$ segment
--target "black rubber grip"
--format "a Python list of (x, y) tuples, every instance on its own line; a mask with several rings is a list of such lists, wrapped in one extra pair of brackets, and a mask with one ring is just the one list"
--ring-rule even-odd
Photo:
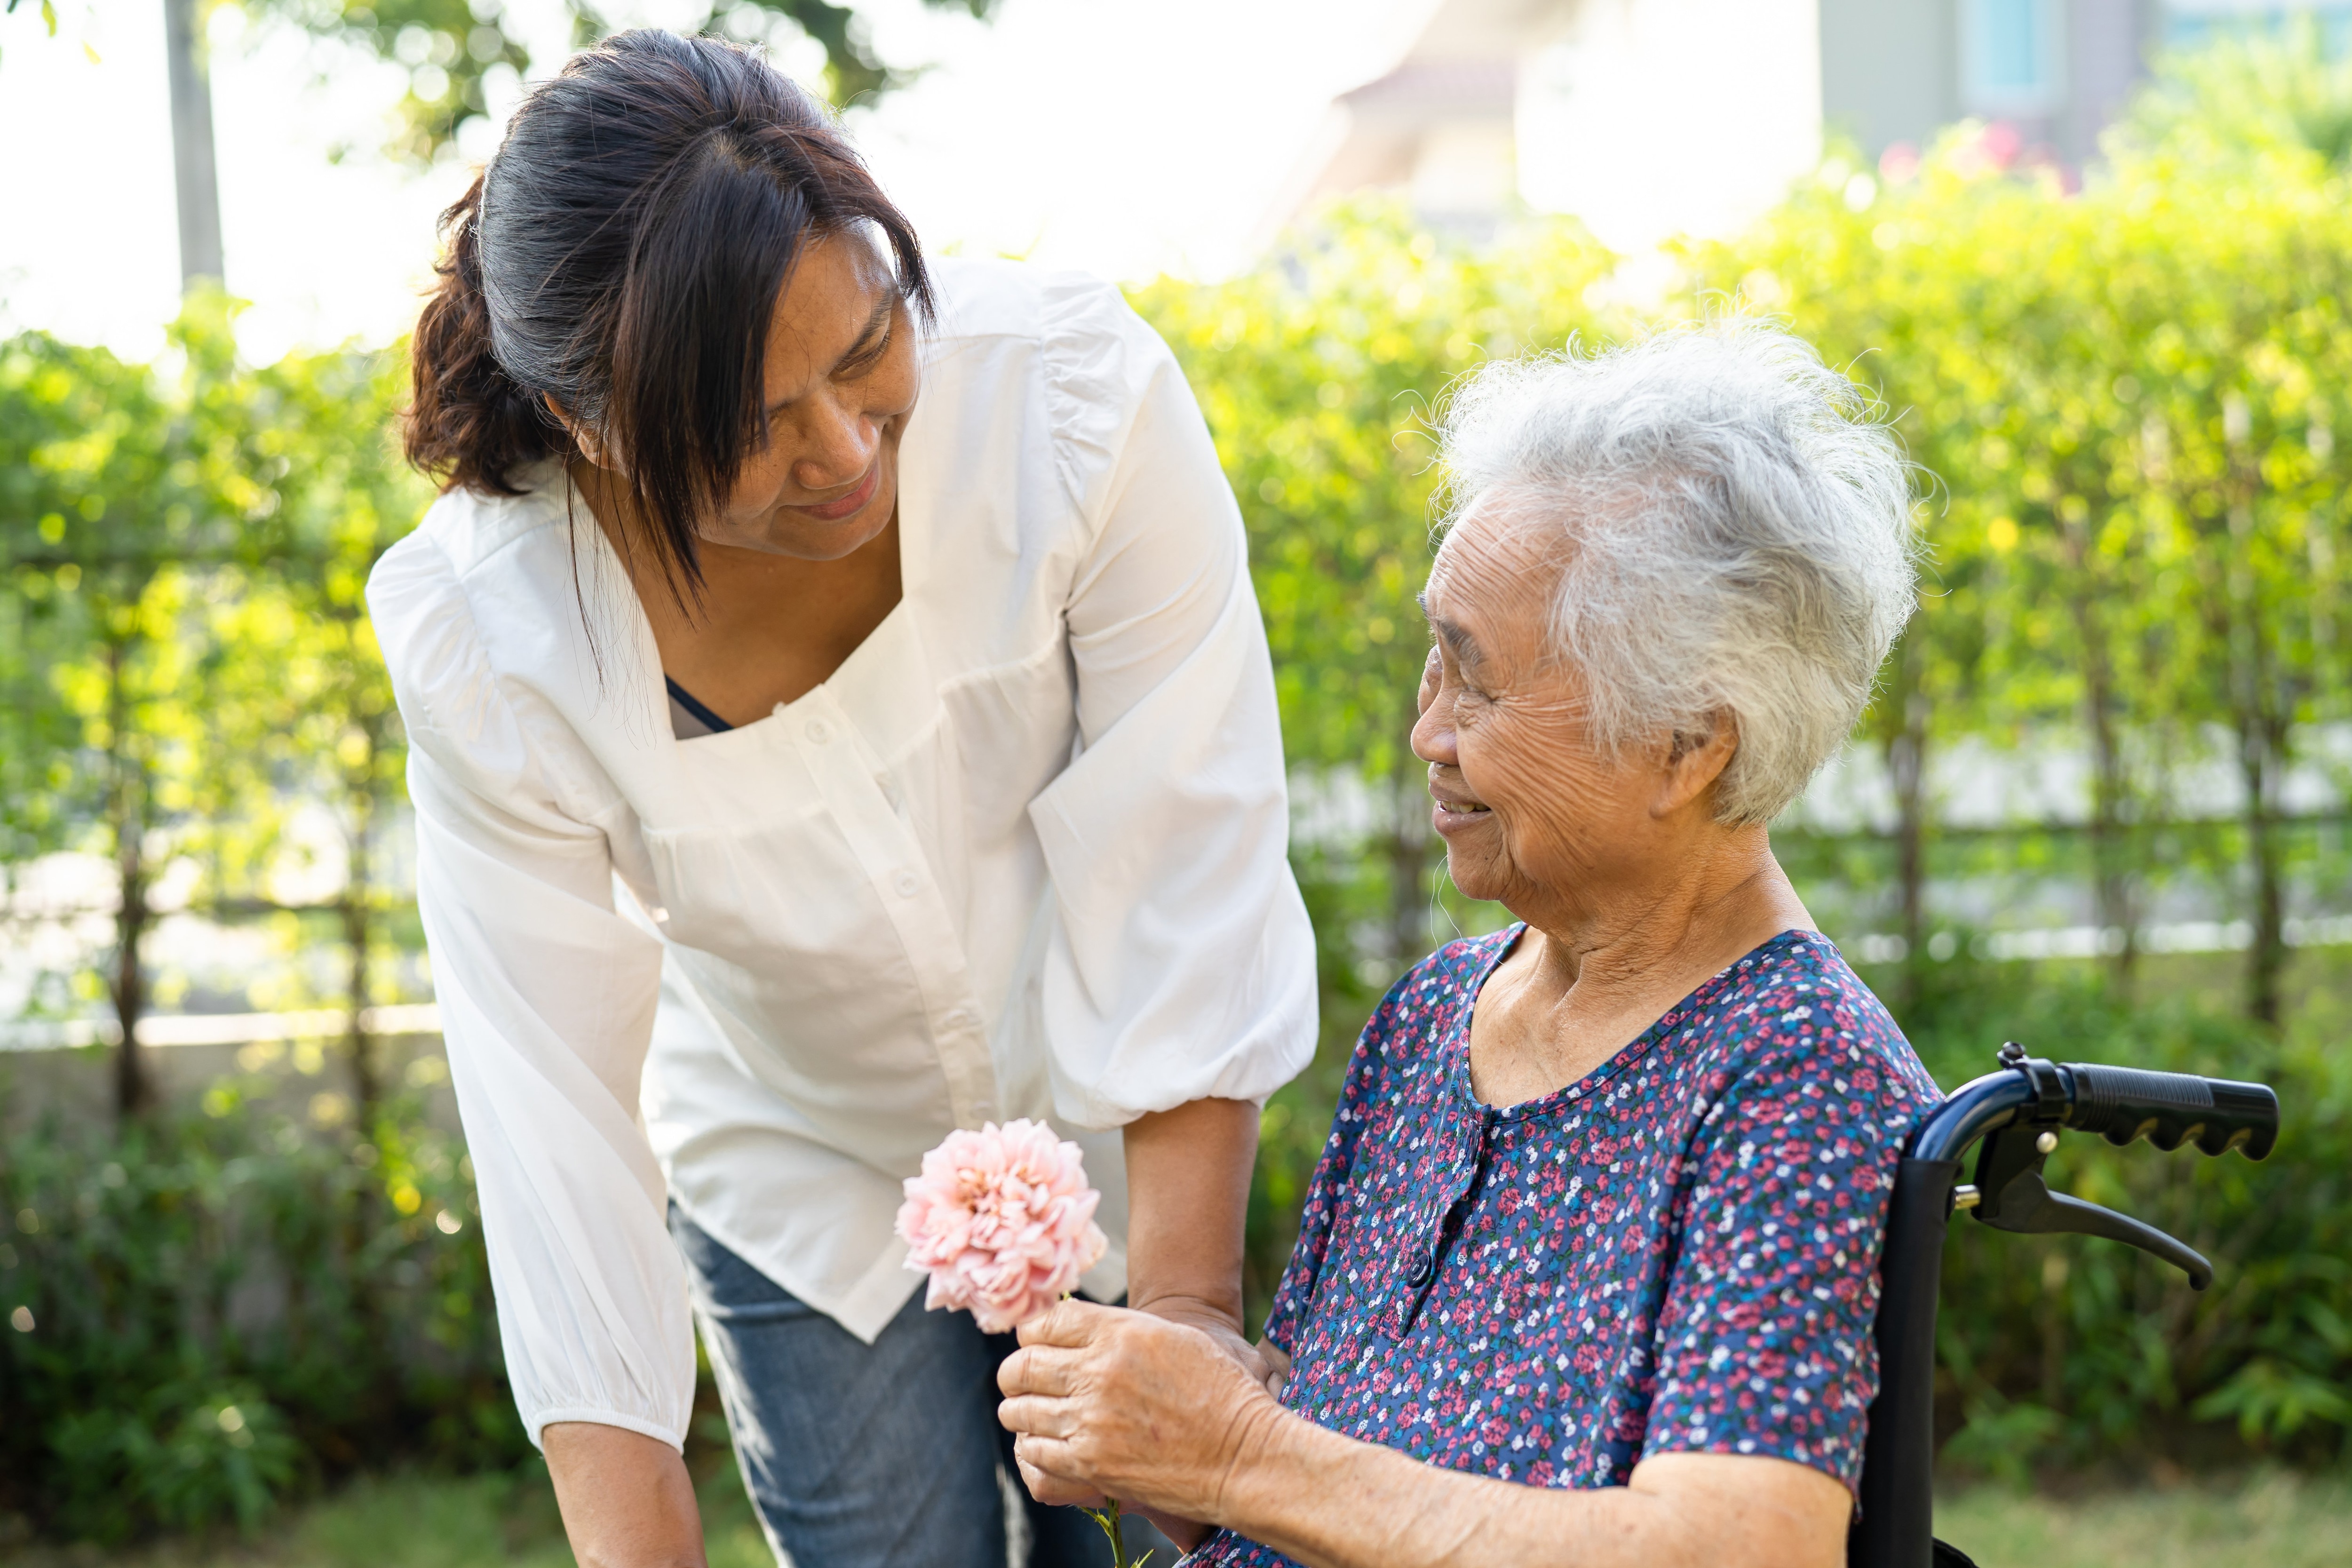
[(2269, 1086), (2134, 1068), (2084, 1064), (2063, 1064), (2074, 1083), (2074, 1103), (2066, 1122), (2075, 1129), (2101, 1133), (2110, 1143), (2122, 1146), (2145, 1134), (2160, 1149), (2171, 1152), (2187, 1140), (2210, 1156), (2238, 1147), (2251, 1159), (2263, 1159), (2275, 1144), (2279, 1113), (2277, 1098)]

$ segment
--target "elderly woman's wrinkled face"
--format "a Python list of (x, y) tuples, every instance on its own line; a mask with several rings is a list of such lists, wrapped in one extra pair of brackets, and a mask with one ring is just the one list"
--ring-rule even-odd
[(1560, 566), (1502, 508), (1481, 503), (1451, 531), (1438, 555), (1423, 600), (1433, 635), (1412, 743), (1428, 764), (1434, 826), (1446, 843), (1453, 880), (1470, 898), (1498, 900), (1523, 915), (1582, 885), (1612, 881), (1627, 862), (1654, 847), (1661, 760), (1634, 748), (1614, 756), (1591, 744), (1579, 671), (1548, 651), (1549, 609)]

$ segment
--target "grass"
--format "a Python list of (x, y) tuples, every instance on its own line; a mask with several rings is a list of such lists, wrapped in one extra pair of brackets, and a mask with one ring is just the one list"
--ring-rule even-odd
[[(2267, 1471), (2211, 1484), (2050, 1497), (1982, 1487), (1940, 1499), (1937, 1533), (1970, 1552), (1981, 1568), (2210, 1568), (2215, 1563), (2257, 1568), (2338, 1568), (2352, 1562), (2352, 1481)], [(280, 1518), (255, 1542), (167, 1542), (128, 1552), (74, 1548), (5, 1553), (16, 1568), (572, 1568), (543, 1471), (454, 1479), (410, 1475), (369, 1479)], [(701, 1489), (712, 1568), (772, 1568), (732, 1468), (714, 1471)]]
[[(536, 1465), (513, 1474), (457, 1478), (402, 1474), (362, 1479), (323, 1500), (282, 1513), (248, 1541), (231, 1534), (206, 1541), (168, 1541), (136, 1549), (109, 1551), (85, 1546), (11, 1551), (0, 1542), (0, 1559), (14, 1568), (574, 1568), (544, 1468)], [(710, 1568), (774, 1568), (735, 1470), (727, 1465), (714, 1469), (699, 1489)]]
[(2284, 1471), (2260, 1471), (2224, 1483), (2053, 1497), (1986, 1487), (1938, 1498), (1937, 1535), (1967, 1552), (1983, 1568), (2211, 1568), (2215, 1563), (2261, 1568), (2338, 1568), (2352, 1562), (2352, 1483), (2343, 1479), (2300, 1477)]

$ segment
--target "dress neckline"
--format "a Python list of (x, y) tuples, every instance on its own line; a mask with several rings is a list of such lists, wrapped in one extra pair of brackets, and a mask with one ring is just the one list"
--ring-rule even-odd
[(1569, 1110), (1599, 1095), (1609, 1083), (1647, 1054), (1668, 1033), (1705, 1005), (1741, 971), (1792, 945), (1819, 939), (1818, 931), (1794, 927), (1778, 932), (1704, 981), (1615, 1053), (1579, 1079), (1549, 1093), (1502, 1107), (1481, 1101), (1473, 1089), (1470, 1069), (1470, 1027), (1477, 999), (1486, 984), (1523, 939), (1528, 927), (1518, 921), (1495, 949), (1456, 1018), (1449, 1043), (1449, 1079), (1455, 1096), (1474, 1114), (1500, 1122), (1538, 1119)]

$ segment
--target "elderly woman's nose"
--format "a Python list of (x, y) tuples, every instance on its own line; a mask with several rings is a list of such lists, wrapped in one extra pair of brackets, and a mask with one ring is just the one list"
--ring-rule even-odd
[(1458, 764), (1458, 757), (1451, 706), (1441, 692), (1433, 692), (1426, 699), (1411, 733), (1411, 749), (1418, 758), (1435, 766), (1453, 767)]

